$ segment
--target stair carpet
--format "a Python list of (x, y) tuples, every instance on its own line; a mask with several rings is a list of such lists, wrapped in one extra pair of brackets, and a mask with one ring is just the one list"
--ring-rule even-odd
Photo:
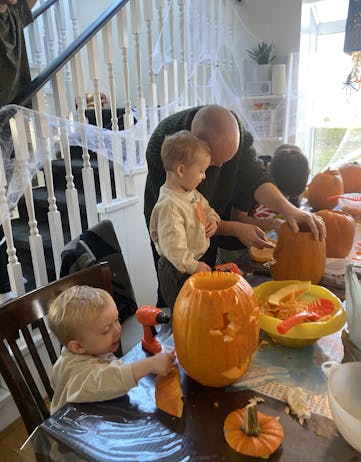
[[(28, 216), (24, 197), (22, 197), (18, 204), (19, 218), (12, 221), (12, 226), (15, 245), (18, 259), (22, 266), (23, 275), (27, 281), (26, 287), (26, 291), (32, 290), (36, 287), (29, 244), (29, 233)], [(47, 216), (49, 207), (47, 190), (45, 186), (32, 189), (38, 230), (42, 237), (46, 264), (49, 282), (55, 280), (56, 276)], [(64, 237), (64, 245), (71, 240), (65, 193), (66, 182), (65, 177), (65, 165), (63, 159), (56, 159), (52, 163), (53, 178), (57, 209), (60, 212)], [(74, 184), (78, 194), (82, 230), (88, 229), (87, 222), (84, 193), (81, 172), (83, 167), (82, 150), (80, 147), (71, 147), (72, 171), (74, 178)], [(97, 194), (97, 201), (100, 202), (100, 189), (97, 162), (95, 153), (89, 152), (91, 158), (90, 162), (93, 169)], [(114, 192), (114, 177), (113, 173), (112, 162), (110, 162), (110, 170), (113, 194)]]
[[(13, 237), (18, 259), (22, 266), (23, 275), (27, 281), (26, 286), (26, 291), (36, 288), (29, 243), (29, 233), (28, 216), (24, 197), (22, 197), (18, 204), (19, 218), (12, 221)], [(38, 230), (42, 237), (49, 282), (56, 280), (56, 275), (47, 216), (49, 207), (47, 191), (46, 187), (33, 188), (33, 197), (35, 208), (35, 216), (38, 223)], [(53, 180), (57, 208), (61, 214), (61, 218), (64, 237), (64, 246), (71, 240), (65, 193), (66, 184), (64, 159), (57, 159), (52, 162)], [(70, 146), (73, 180), (78, 193), (82, 230), (88, 229), (86, 213), (84, 192), (81, 172), (83, 167), (82, 148), (77, 146)], [(93, 169), (94, 173), (97, 203), (101, 202), (99, 178), (96, 153), (89, 151), (90, 163)], [(102, 109), (103, 128), (111, 129), (111, 109)], [(117, 114), (119, 131), (124, 129), (123, 116), (126, 108), (117, 108)], [(96, 125), (95, 110), (88, 108), (85, 112), (88, 123)], [(112, 161), (109, 161), (111, 180), (112, 195), (115, 196), (114, 174)], [(137, 123), (136, 118), (133, 123)]]

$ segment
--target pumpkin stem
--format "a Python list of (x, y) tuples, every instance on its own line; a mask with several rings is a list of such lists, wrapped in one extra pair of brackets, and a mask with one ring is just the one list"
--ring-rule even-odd
[(257, 436), (261, 433), (261, 429), (259, 425), (258, 418), (257, 406), (257, 402), (252, 402), (245, 406), (244, 411), (245, 411), (244, 416), (244, 422), (242, 430), (248, 436)]

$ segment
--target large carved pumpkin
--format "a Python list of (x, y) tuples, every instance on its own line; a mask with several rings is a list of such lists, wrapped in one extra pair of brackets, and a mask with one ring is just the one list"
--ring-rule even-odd
[(344, 186), (344, 192), (347, 193), (357, 192), (361, 192), (361, 164), (354, 162), (356, 163), (347, 163), (339, 167), (339, 170), (343, 180)]
[(243, 277), (237, 274), (219, 271), (196, 273), (189, 277), (179, 293), (175, 303), (173, 314), (173, 328), (175, 348), (180, 363), (189, 376), (198, 382), (206, 386), (219, 387), (227, 386), (243, 375), (249, 365), (251, 358), (257, 347), (259, 335), (259, 310), (258, 303), (252, 288)]
[(272, 276), (274, 280), (289, 280), (310, 281), (314, 284), (318, 284), (322, 278), (325, 269), (326, 255), (326, 251), (325, 240), (315, 240), (307, 225), (301, 224), (298, 232), (293, 232), (288, 223), (284, 222), (278, 230), (278, 238), (275, 250), (273, 255), (274, 261), (270, 268)]
[(330, 196), (342, 194), (344, 191), (342, 178), (338, 170), (327, 170), (324, 172), (318, 173), (313, 178), (309, 186), (307, 195), (309, 203), (313, 210), (317, 211), (323, 209), (332, 209), (337, 205), (338, 199), (329, 200), (328, 197)]
[(356, 223), (352, 216), (341, 211), (321, 210), (315, 214), (321, 216), (325, 222), (326, 230), (326, 257), (340, 258), (344, 258), (348, 256), (352, 248), (355, 234)]

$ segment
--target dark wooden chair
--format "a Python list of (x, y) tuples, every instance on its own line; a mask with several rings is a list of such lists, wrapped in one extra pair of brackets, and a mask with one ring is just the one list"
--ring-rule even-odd
[[(15, 402), (29, 434), (49, 416), (49, 411), (47, 405), (47, 399), (42, 389), (36, 384), (41, 382), (50, 401), (53, 395), (53, 391), (50, 382), (44, 363), (49, 361), (54, 364), (60, 352), (60, 348), (55, 349), (50, 337), (45, 319), (48, 311), (49, 303), (61, 293), (68, 288), (75, 285), (87, 285), (104, 289), (113, 296), (110, 267), (105, 263), (101, 263), (64, 277), (47, 285), (8, 301), (0, 307), (0, 371)], [(19, 346), (19, 332), (21, 332), (33, 362), (35, 367), (29, 367)], [(37, 328), (43, 340), (46, 350), (44, 355), (50, 357), (43, 360), (40, 356), (36, 346), (34, 338), (37, 333)]]

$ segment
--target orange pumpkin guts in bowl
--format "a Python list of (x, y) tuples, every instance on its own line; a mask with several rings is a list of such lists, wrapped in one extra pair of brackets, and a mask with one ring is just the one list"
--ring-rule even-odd
[(274, 260), (270, 266), (270, 271), (274, 280), (287, 280), (292, 279), (304, 281), (310, 280), (314, 284), (318, 284), (322, 278), (324, 273), (326, 261), (326, 252), (325, 239), (321, 240), (315, 240), (307, 225), (301, 224), (298, 232), (293, 232), (288, 223), (284, 222), (278, 230), (278, 239), (273, 256)]
[(195, 380), (205, 386), (220, 387), (227, 386), (242, 376), (246, 370), (257, 347), (259, 335), (259, 309), (257, 299), (251, 287), (243, 277), (235, 273), (215, 271), (196, 273), (189, 277), (178, 294), (173, 311), (173, 328), (175, 348), (179, 362), (188, 375)]

